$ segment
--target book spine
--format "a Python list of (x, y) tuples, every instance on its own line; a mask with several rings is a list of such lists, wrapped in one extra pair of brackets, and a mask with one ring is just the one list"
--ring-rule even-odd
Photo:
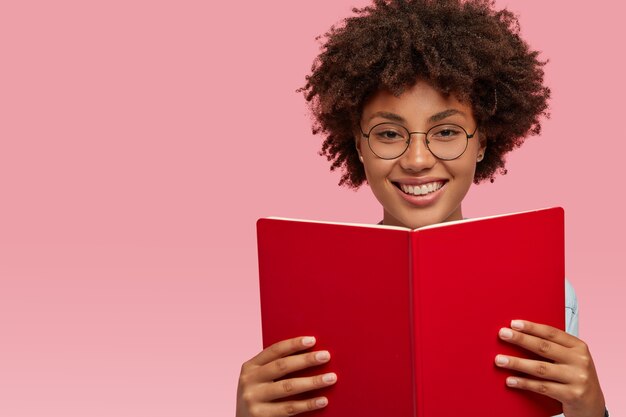
[(420, 377), (422, 366), (421, 362), (422, 356), (420, 351), (419, 334), (420, 327), (419, 322), (421, 315), (419, 311), (420, 304), (419, 295), (419, 282), (420, 278), (417, 257), (419, 253), (419, 234), (415, 232), (408, 233), (409, 268), (408, 268), (410, 329), (410, 342), (412, 382), (413, 417), (423, 417), (423, 404), (422, 381)]

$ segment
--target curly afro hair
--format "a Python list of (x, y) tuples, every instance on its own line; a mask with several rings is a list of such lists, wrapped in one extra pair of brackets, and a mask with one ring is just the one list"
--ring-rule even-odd
[(540, 133), (542, 116), (549, 117), (547, 110), (550, 91), (543, 83), (545, 62), (538, 59), (539, 52), (531, 50), (519, 35), (519, 24), (515, 15), (507, 10), (495, 11), (493, 0), (375, 0), (372, 6), (352, 9), (355, 14), (319, 37), (323, 44), (303, 87), (298, 90), (304, 93), (314, 117), (313, 133), (326, 136), (320, 153), (332, 161), (331, 170), (341, 168), (344, 172), (339, 184), (357, 188), (365, 181), (365, 173), (355, 148), (353, 132), (359, 122), (364, 104), (376, 91), (386, 90), (398, 96), (419, 79), (426, 80), (444, 95), (454, 94), (460, 101), (470, 103), (476, 120), (481, 128), (481, 140), (486, 141), (487, 151), (482, 162), (477, 165), (474, 182), (479, 183), (486, 179), (493, 181), (496, 173), (506, 174), (504, 155), (522, 144), (526, 136)]

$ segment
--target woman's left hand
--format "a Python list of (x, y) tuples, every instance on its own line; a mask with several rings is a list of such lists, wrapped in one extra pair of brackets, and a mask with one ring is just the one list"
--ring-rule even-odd
[(560, 401), (563, 406), (563, 412), (566, 417), (604, 417), (605, 401), (590, 352), (585, 342), (563, 331), (550, 326), (522, 320), (513, 320), (510, 328), (502, 328), (499, 333), (500, 339), (526, 349), (552, 361), (533, 360), (504, 355), (497, 355), (495, 361), (497, 366), (522, 372), (530, 377), (509, 376), (506, 381), (509, 387), (531, 391), (545, 395)]

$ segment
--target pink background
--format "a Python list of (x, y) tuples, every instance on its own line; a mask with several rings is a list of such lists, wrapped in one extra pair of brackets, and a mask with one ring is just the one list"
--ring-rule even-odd
[[(366, 187), (357, 193), (337, 187), (338, 175), (328, 173), (327, 162), (316, 154), (321, 138), (312, 137), (304, 100), (294, 90), (302, 85), (319, 45), (313, 39), (365, 0), (268, 1), (239, 4), (192, 1), (3, 1), (0, 17), (0, 416), (233, 416), (236, 385), (240, 364), (261, 349), (254, 220), (269, 215), (361, 222), (377, 222), (382, 212)], [(532, 138), (509, 159), (509, 175), (471, 190), (463, 214), (477, 216), (556, 205), (565, 206), (567, 218), (567, 274), (578, 290), (581, 308), (581, 336), (591, 346), (610, 408), (615, 416), (626, 412), (621, 379), (626, 368), (623, 257), (625, 224), (621, 206), (624, 158), (624, 109), (623, 6), (616, 1), (576, 2), (536, 2), (512, 0), (497, 2), (520, 14), (524, 36), (552, 62), (546, 67), (548, 84), (553, 88), (552, 115), (541, 138)]]

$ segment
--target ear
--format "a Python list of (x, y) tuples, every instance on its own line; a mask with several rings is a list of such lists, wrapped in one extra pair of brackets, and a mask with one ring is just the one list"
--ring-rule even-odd
[(482, 135), (479, 136), (480, 140), (480, 147), (478, 151), (477, 158), (477, 162), (481, 162), (484, 158), (487, 146), (487, 142), (486, 138)]
[(363, 163), (364, 161), (361, 150), (362, 139), (362, 135), (358, 128), (353, 130), (353, 135), (355, 142), (355, 147), (357, 151), (359, 158), (359, 160)]

